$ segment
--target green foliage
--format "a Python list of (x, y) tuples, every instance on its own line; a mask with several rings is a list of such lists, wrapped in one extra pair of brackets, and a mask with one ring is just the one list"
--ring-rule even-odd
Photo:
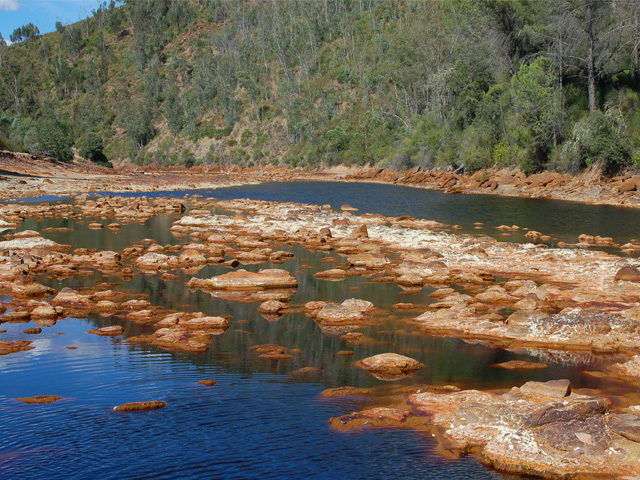
[[(68, 144), (75, 142), (84, 156), (96, 157), (98, 142), (110, 158), (145, 163), (196, 164), (200, 161), (179, 149), (207, 138), (213, 145), (203, 160), (223, 165), (268, 162), (299, 166), (379, 164), (402, 170), (418, 166), (426, 169), (464, 166), (466, 170), (517, 165), (528, 174), (544, 168), (581, 169), (592, 163), (609, 172), (632, 164), (631, 152), (640, 151), (640, 72), (634, 60), (635, 35), (630, 4), (605, 0), (594, 3), (594, 61), (599, 103), (604, 106), (603, 118), (585, 118), (590, 105), (586, 82), (585, 19), (577, 2), (512, 0), (392, 1), (367, 0), (244, 2), (220, 0), (130, 0), (100, 4), (88, 20), (68, 25), (57, 23), (55, 32), (40, 37), (36, 27), (27, 25), (14, 32), (17, 44), (9, 46), (0, 38), (0, 113), (11, 120), (0, 126), (1, 144), (18, 150), (52, 152), (69, 159)], [(236, 123), (243, 127), (230, 139)], [(615, 42), (603, 32), (616, 32)]]
[(113, 167), (104, 154), (104, 148), (103, 141), (100, 135), (90, 132), (77, 142), (78, 153), (80, 156), (90, 160), (95, 163), (105, 166)]
[(630, 164), (631, 160), (631, 146), (622, 117), (613, 111), (609, 111), (605, 114), (595, 110), (575, 124), (571, 137), (563, 152), (570, 169), (577, 170), (587, 167), (596, 166), (611, 174)]
[(11, 42), (15, 43), (20, 42), (24, 40), (35, 40), (40, 33), (39, 28), (32, 23), (27, 24), (22, 26), (15, 29), (10, 36)]
[(67, 162), (73, 159), (73, 153), (70, 147), (74, 144), (71, 125), (69, 123), (57, 118), (52, 114), (48, 113), (37, 121), (34, 131), (29, 131), (29, 138), (31, 145), (31, 152), (41, 154), (48, 155), (60, 161)]
[(539, 56), (531, 64), (523, 65), (511, 81), (514, 105), (517, 118), (521, 123), (531, 134), (532, 146), (536, 151), (533, 158), (529, 159), (534, 169), (541, 167), (549, 151), (558, 141), (561, 134), (561, 126), (558, 122), (562, 115), (561, 103), (557, 77), (554, 72), (552, 63), (547, 57)]

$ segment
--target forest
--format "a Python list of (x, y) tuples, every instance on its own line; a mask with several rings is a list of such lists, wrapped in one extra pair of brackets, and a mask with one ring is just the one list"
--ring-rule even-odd
[(102, 3), (87, 19), (69, 25), (58, 22), (54, 32), (43, 34), (31, 23), (15, 30), (7, 41), (0, 37), (0, 149), (36, 153), (69, 162), (75, 154), (101, 164), (254, 166), (325, 167), (336, 165), (373, 165), (401, 170), (417, 167), (474, 171), (485, 168), (517, 167), (527, 174), (546, 169), (572, 173), (594, 167), (606, 174), (640, 168), (640, 0), (127, 0)]

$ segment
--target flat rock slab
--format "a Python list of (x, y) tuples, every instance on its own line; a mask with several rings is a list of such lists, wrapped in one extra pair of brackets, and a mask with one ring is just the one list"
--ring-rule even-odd
[(148, 411), (162, 408), (166, 406), (166, 402), (162, 401), (146, 401), (142, 402), (131, 402), (119, 405), (114, 408), (115, 411), (123, 412), (140, 411)]
[(209, 279), (202, 279), (192, 278), (187, 284), (187, 288), (198, 288), (216, 290), (236, 290), (275, 289), (296, 288), (298, 284), (297, 280), (287, 271), (280, 269), (265, 269), (258, 272), (249, 272), (240, 268), (240, 270), (231, 272)]

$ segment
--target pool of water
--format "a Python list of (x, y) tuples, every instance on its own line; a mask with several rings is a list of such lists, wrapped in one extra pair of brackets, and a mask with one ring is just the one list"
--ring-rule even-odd
[[(257, 311), (257, 303), (238, 303), (184, 288), (191, 275), (180, 271), (176, 280), (165, 281), (156, 276), (139, 275), (127, 281), (98, 272), (92, 277), (74, 277), (63, 280), (41, 277), (37, 279), (57, 289), (67, 286), (80, 290), (105, 282), (126, 293), (145, 293), (152, 304), (183, 311), (200, 311), (212, 315), (231, 315), (229, 331), (213, 339), (206, 354), (171, 353), (152, 346), (128, 344), (125, 338), (149, 332), (148, 328), (128, 322), (121, 316), (92, 316), (82, 319), (64, 319), (34, 337), (21, 332), (34, 324), (2, 324), (1, 340), (32, 339), (37, 349), (0, 357), (0, 477), (5, 478), (337, 478), (486, 479), (506, 477), (482, 466), (476, 458), (448, 459), (437, 453), (435, 440), (423, 432), (366, 430), (349, 434), (334, 432), (328, 425), (329, 418), (363, 408), (398, 385), (423, 384), (453, 384), (463, 388), (508, 388), (531, 380), (570, 379), (575, 387), (600, 388), (603, 381), (584, 374), (585, 370), (599, 367), (557, 357), (546, 370), (512, 371), (495, 368), (493, 364), (513, 359), (532, 360), (529, 355), (449, 338), (431, 337), (415, 330), (406, 320), (415, 315), (392, 308), (398, 302), (431, 303), (430, 288), (409, 295), (394, 283), (374, 283), (367, 277), (352, 277), (337, 283), (318, 280), (312, 274), (330, 267), (321, 259), (337, 254), (306, 251), (300, 247), (277, 246), (293, 252), (295, 257), (281, 265), (247, 265), (243, 269), (284, 268), (296, 276), (300, 285), (291, 303), (299, 306), (311, 300), (341, 301), (353, 297), (372, 301), (382, 312), (375, 324), (360, 329), (371, 341), (355, 345), (323, 332), (315, 322), (301, 313), (288, 314), (276, 321), (269, 321)], [(339, 205), (348, 203), (362, 210), (392, 215), (406, 214), (461, 224), (484, 221), (467, 212), (454, 220), (437, 216), (445, 201), (455, 202), (466, 197), (401, 187), (330, 183), (318, 184), (288, 183), (215, 190), (209, 194), (219, 198), (243, 197)], [(78, 247), (120, 250), (144, 238), (155, 238), (160, 244), (185, 242), (167, 231), (176, 216), (160, 215), (142, 224), (125, 225), (118, 231), (88, 229), (87, 223), (61, 219), (25, 221), (21, 229), (68, 226), (69, 232), (44, 232), (45, 237)], [(424, 363), (425, 367), (407, 379), (388, 385), (353, 367), (354, 360), (389, 351), (408, 355)], [(264, 361), (249, 347), (269, 342), (303, 351), (290, 361)], [(369, 398), (323, 398), (323, 389), (346, 385), (381, 388)], [(120, 403), (147, 400), (166, 400), (166, 408), (152, 412), (120, 413), (111, 410)], [(528, 223), (507, 215), (516, 205), (493, 212), (483, 208), (486, 224), (516, 223), (535, 228), (534, 216)], [(50, 405), (25, 405), (13, 398), (41, 394), (61, 395), (65, 399)], [(88, 329), (115, 324), (126, 327), (123, 337), (98, 337), (86, 333)], [(323, 373), (307, 378), (289, 375), (289, 371), (308, 366), (319, 368)], [(223, 266), (207, 266), (194, 275), (203, 278), (226, 272)], [(210, 377), (219, 381), (215, 387), (203, 387), (197, 381)], [(353, 349), (353, 357), (338, 356), (336, 351)], [(496, 197), (476, 196), (482, 200), (494, 201)], [(600, 208), (569, 203), (576, 207)]]

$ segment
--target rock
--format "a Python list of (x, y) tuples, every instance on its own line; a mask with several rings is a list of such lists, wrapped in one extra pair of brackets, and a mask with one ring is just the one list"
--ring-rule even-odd
[(7, 355), (7, 354), (30, 350), (34, 349), (36, 347), (31, 346), (32, 341), (0, 341), (0, 355)]
[(36, 396), (16, 398), (14, 400), (29, 404), (47, 404), (55, 402), (62, 399), (63, 397), (55, 395), (36, 395)]
[(399, 428), (405, 426), (405, 422), (412, 412), (400, 410), (395, 408), (380, 407), (353, 413), (339, 417), (332, 417), (329, 422), (332, 427), (341, 430), (349, 430), (355, 428), (360, 428), (365, 426), (372, 427), (395, 427)]
[(83, 309), (92, 307), (93, 303), (89, 297), (80, 294), (71, 288), (65, 287), (51, 300), (51, 305), (56, 306), (61, 306), (71, 308)]
[(625, 281), (629, 282), (640, 283), (640, 271), (637, 267), (630, 265), (626, 265), (618, 270), (615, 276), (615, 281)]
[(294, 371), (289, 372), (289, 375), (292, 376), (296, 377), (303, 376), (309, 376), (318, 375), (322, 374), (322, 370), (318, 368), (314, 367), (303, 367), (299, 369)]
[(423, 278), (419, 274), (408, 273), (400, 276), (395, 280), (399, 285), (408, 286), (422, 286), (425, 282)]
[(166, 402), (162, 401), (146, 401), (142, 402), (131, 402), (119, 405), (114, 408), (115, 411), (123, 412), (142, 411), (148, 411), (162, 408), (166, 406)]
[(46, 304), (45, 305), (41, 305), (32, 310), (31, 315), (32, 318), (54, 318), (58, 317), (58, 313), (52, 305)]
[(331, 388), (323, 390), (322, 395), (326, 397), (347, 396), (354, 396), (369, 395), (371, 392), (371, 390), (366, 388), (360, 388), (349, 386), (345, 386), (343, 387)]
[(136, 266), (143, 270), (154, 270), (178, 268), (180, 263), (178, 258), (158, 253), (151, 252), (143, 255), (136, 259)]
[(635, 191), (637, 187), (636, 184), (634, 180), (627, 180), (629, 181), (625, 181), (619, 185), (618, 190), (619, 193), (623, 193), (628, 192)]
[(358, 211), (358, 209), (347, 204), (343, 205), (341, 207), (342, 212), (343, 211)]
[(143, 310), (148, 309), (151, 305), (149, 301), (138, 299), (134, 299), (125, 302), (121, 304), (122, 309), (129, 310)]
[[(539, 384), (535, 386), (535, 395), (529, 394), (520, 387), (503, 394), (470, 390), (451, 393), (426, 392), (409, 395), (406, 405), (391, 409), (370, 409), (331, 419), (330, 425), (343, 431), (370, 426), (393, 426), (403, 428), (415, 428), (417, 424), (433, 430), (445, 450), (477, 453), (485, 463), (501, 470), (551, 478), (636, 478), (640, 473), (640, 459), (637, 454), (640, 447), (640, 415), (609, 413), (605, 398), (568, 393), (568, 380), (547, 385)], [(410, 412), (399, 408), (411, 408)]]
[(606, 417), (608, 427), (615, 433), (633, 442), (640, 443), (640, 416), (633, 414), (611, 414)]
[(383, 380), (396, 380), (405, 377), (414, 373), (418, 370), (423, 367), (422, 363), (409, 357), (393, 353), (383, 353), (356, 362), (356, 366), (369, 372), (377, 378)]
[(389, 259), (383, 254), (367, 253), (360, 253), (362, 254), (351, 255), (347, 258), (349, 265), (357, 268), (376, 269), (382, 269), (390, 263)]
[(545, 363), (539, 362), (531, 362), (525, 361), (514, 360), (492, 365), (494, 367), (512, 370), (532, 370), (545, 369), (549, 366)]
[(124, 330), (122, 326), (114, 325), (115, 326), (104, 327), (97, 329), (88, 330), (87, 333), (103, 336), (117, 336), (123, 334)]
[(220, 317), (205, 316), (203, 317), (198, 317), (187, 320), (181, 321), (180, 324), (184, 326), (188, 329), (195, 330), (221, 330), (226, 331), (229, 327), (229, 323), (227, 319)]
[(202, 379), (204, 380), (200, 380), (198, 383), (203, 385), (206, 386), (213, 386), (217, 384), (217, 381), (213, 379)]
[(275, 300), (271, 300), (264, 302), (258, 307), (258, 311), (266, 313), (277, 313), (286, 308), (286, 304), (282, 302)]
[(42, 332), (42, 328), (38, 327), (33, 327), (35, 328), (30, 328), (23, 330), (23, 333), (28, 334), (39, 334)]
[(202, 279), (192, 278), (187, 284), (187, 288), (201, 288), (215, 290), (244, 290), (259, 289), (282, 288), (294, 288), (298, 286), (298, 282), (289, 272), (279, 269), (265, 269), (258, 272), (249, 272), (242, 269), (237, 271), (231, 272), (209, 279), (200, 280)]
[(314, 277), (325, 280), (340, 281), (348, 278), (349, 274), (345, 270), (339, 269), (330, 269), (325, 271), (321, 271), (314, 274)]
[(571, 386), (569, 380), (554, 380), (556, 381), (538, 382), (533, 381), (525, 383), (520, 389), (521, 392), (529, 397), (548, 397), (556, 399), (561, 399), (570, 395), (571, 393)]
[(375, 309), (372, 303), (367, 301), (354, 299), (347, 299), (342, 304), (330, 303), (326, 304), (316, 312), (312, 311), (312, 317), (326, 333), (341, 333), (358, 328), (370, 317), (367, 315)]
[(369, 238), (367, 226), (363, 224), (357, 228), (352, 232), (344, 238), (352, 239)]
[(28, 297), (47, 296), (54, 295), (56, 292), (53, 288), (47, 287), (36, 282), (32, 277), (24, 275), (19, 275), (14, 282), (10, 284), (11, 293), (15, 296), (22, 297)]

